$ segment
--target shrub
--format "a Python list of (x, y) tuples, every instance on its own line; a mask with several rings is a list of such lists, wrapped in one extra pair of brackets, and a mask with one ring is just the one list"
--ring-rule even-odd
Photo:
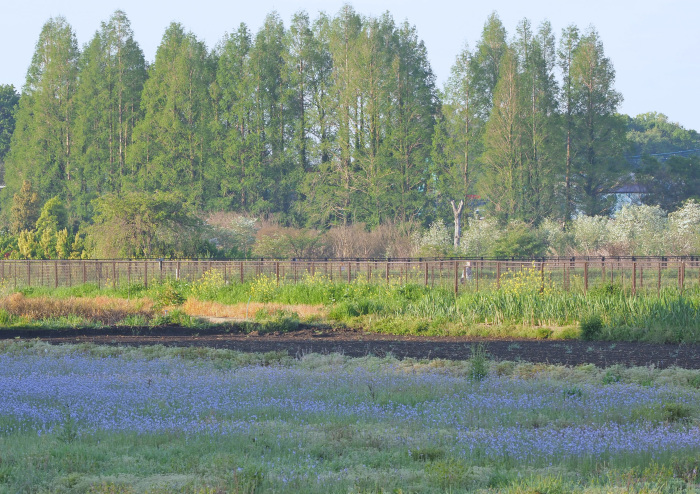
[(486, 347), (482, 344), (472, 345), (471, 348), (470, 367), (468, 375), (471, 380), (480, 381), (487, 377), (488, 373), (488, 363)]
[(663, 412), (665, 420), (669, 422), (675, 422), (686, 421), (691, 417), (692, 413), (692, 408), (686, 404), (682, 403), (665, 403), (663, 406)]
[(500, 237), (495, 241), (489, 255), (498, 258), (539, 258), (545, 256), (548, 248), (545, 240), (540, 235), (525, 224), (520, 223), (511, 226), (504, 236)]
[(585, 318), (581, 320), (580, 325), (580, 335), (583, 340), (594, 340), (598, 338), (602, 333), (603, 323), (601, 318), (597, 315), (593, 315)]

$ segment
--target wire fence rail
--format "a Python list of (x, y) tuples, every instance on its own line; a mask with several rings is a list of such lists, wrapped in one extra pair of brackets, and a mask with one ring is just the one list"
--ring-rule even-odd
[(207, 273), (218, 273), (226, 284), (251, 282), (262, 276), (274, 279), (279, 284), (299, 283), (312, 277), (322, 276), (331, 281), (351, 282), (359, 279), (373, 283), (423, 284), (427, 286), (450, 287), (456, 294), (461, 291), (498, 290), (506, 279), (526, 273), (531, 283), (535, 277), (540, 280), (542, 290), (548, 287), (575, 292), (585, 292), (596, 286), (614, 284), (629, 293), (658, 293), (671, 288), (682, 292), (694, 286), (700, 288), (700, 257), (676, 258), (588, 258), (522, 260), (436, 259), (375, 260), (371, 259), (319, 260), (117, 260), (0, 260), (0, 282), (3, 286), (15, 288), (34, 287), (68, 287), (89, 283), (95, 284), (102, 288), (115, 288), (137, 284), (147, 285), (170, 280), (197, 281)]

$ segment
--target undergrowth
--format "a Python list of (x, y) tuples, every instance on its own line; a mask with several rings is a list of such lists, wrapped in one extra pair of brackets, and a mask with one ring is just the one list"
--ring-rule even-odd
[[(141, 284), (100, 288), (93, 284), (56, 288), (25, 288), (0, 300), (0, 325), (7, 326), (50, 318), (76, 316), (97, 324), (127, 324), (135, 320), (148, 323), (198, 324), (184, 316), (212, 316), (251, 320), (261, 308), (273, 307), (268, 313), (282, 310), (301, 321), (325, 321), (382, 333), (426, 335), (463, 335), (549, 339), (569, 339), (573, 338), (678, 343), (700, 343), (700, 290), (690, 289), (681, 294), (672, 289), (664, 289), (659, 294), (644, 292), (633, 296), (614, 284), (595, 285), (585, 294), (580, 291), (567, 292), (550, 280), (543, 280), (534, 269), (503, 276), (501, 290), (463, 286), (456, 297), (452, 287), (379, 281), (360, 276), (350, 283), (320, 275), (307, 275), (297, 284), (278, 282), (274, 277), (263, 275), (247, 283), (226, 283), (220, 272), (209, 272), (195, 282), (174, 279), (152, 280), (148, 287)], [(21, 299), (27, 310), (12, 310), (12, 302)], [(40, 309), (28, 310), (35, 298)]]

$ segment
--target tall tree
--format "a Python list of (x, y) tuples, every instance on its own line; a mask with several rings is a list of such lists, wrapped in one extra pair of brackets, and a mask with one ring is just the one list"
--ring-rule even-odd
[(471, 60), (473, 67), (475, 91), (475, 100), (478, 105), (482, 118), (486, 119), (490, 113), (495, 89), (500, 77), (499, 73), (501, 65), (501, 59), (507, 50), (506, 31), (497, 14), (493, 12), (488, 18), (484, 26), (481, 37), (476, 46), (474, 54)]
[(236, 31), (224, 37), (217, 50), (218, 62), (214, 95), (215, 126), (214, 133), (215, 139), (214, 144), (215, 160), (219, 169), (215, 171), (218, 185), (217, 195), (221, 198), (219, 206), (240, 211), (248, 211), (257, 198), (258, 169), (253, 165), (252, 160), (254, 152), (252, 123), (254, 88), (249, 72), (249, 55), (252, 43), (251, 35), (246, 25), (242, 23)]
[(251, 163), (258, 169), (258, 199), (251, 209), (255, 212), (262, 214), (285, 213), (291, 209), (298, 177), (295, 173), (294, 163), (290, 155), (289, 138), (293, 130), (295, 116), (292, 111), (291, 96), (287, 79), (287, 68), (285, 64), (285, 31), (282, 21), (275, 12), (267, 16), (264, 24), (256, 35), (250, 52), (249, 75), (254, 90), (253, 95), (252, 127), (254, 147), (254, 153), (251, 157)]
[(609, 195), (620, 176), (620, 165), (622, 161), (622, 151), (625, 141), (625, 122), (616, 114), (618, 106), (622, 100), (621, 94), (614, 89), (615, 71), (610, 60), (605, 55), (602, 42), (597, 32), (591, 28), (580, 40), (574, 52), (571, 70), (574, 89), (579, 137), (576, 156), (574, 163), (578, 208), (587, 215), (610, 214), (614, 205), (614, 198)]
[(327, 38), (333, 68), (331, 78), (331, 91), (327, 99), (328, 117), (327, 133), (334, 137), (324, 151), (328, 157), (328, 161), (321, 160), (319, 167), (308, 180), (307, 191), (307, 209), (311, 222), (318, 224), (326, 224), (331, 223), (350, 224), (355, 218), (352, 202), (355, 187), (352, 160), (355, 141), (354, 128), (354, 119), (357, 114), (357, 85), (361, 82), (356, 76), (358, 70), (357, 61), (357, 50), (362, 30), (362, 20), (350, 5), (345, 5), (336, 17), (322, 27), (321, 35)]
[(51, 18), (43, 27), (29, 69), (16, 117), (16, 126), (11, 143), (11, 149), (6, 160), (6, 188), (3, 201), (6, 205), (19, 190), (25, 180), (29, 180), (41, 199), (59, 195), (65, 199), (67, 184), (76, 179), (73, 170), (73, 145), (72, 126), (74, 118), (73, 98), (76, 90), (79, 53), (75, 36), (71, 27), (63, 17)]
[(15, 127), (15, 114), (19, 102), (20, 96), (15, 89), (13, 85), (0, 85), (0, 181), (3, 181), (3, 173), (4, 169), (3, 165), (5, 156), (8, 152), (10, 148), (11, 137)]
[(145, 191), (164, 190), (179, 192), (193, 205), (202, 206), (204, 202), (205, 182), (205, 168), (209, 157), (212, 108), (209, 90), (214, 78), (214, 64), (204, 44), (191, 33), (186, 33), (180, 24), (172, 23), (166, 30), (156, 54), (156, 59), (143, 89), (142, 104), (145, 113), (134, 129), (132, 145), (128, 157), (131, 166), (138, 170), (138, 186)]
[(555, 166), (555, 127), (556, 96), (557, 88), (553, 70), (555, 62), (555, 43), (550, 24), (546, 22), (541, 25), (538, 32), (534, 32), (529, 21), (525, 19), (518, 24), (514, 44), (520, 67), (519, 86), (522, 138), (520, 142), (522, 162), (520, 181), (524, 192), (521, 194), (520, 215), (526, 222), (537, 223), (550, 214), (554, 207), (554, 192), (557, 176)]
[(469, 195), (474, 195), (474, 186), (477, 175), (476, 160), (479, 154), (480, 140), (483, 130), (483, 122), (479, 116), (476, 102), (474, 74), (471, 51), (465, 46), (458, 56), (451, 70), (451, 75), (446, 84), (442, 104), (442, 117), (435, 129), (433, 143), (432, 161), (435, 167), (434, 174), (436, 178), (439, 197), (438, 203), (444, 208), (448, 200), (452, 210), (454, 222), (454, 231), (453, 242), (456, 249), (460, 244), (463, 213), (469, 214), (470, 206)]
[(397, 31), (397, 52), (392, 65), (393, 80), (391, 114), (391, 119), (387, 133), (396, 177), (392, 182), (399, 189), (394, 192), (394, 215), (396, 220), (403, 221), (418, 217), (423, 214), (426, 206), (426, 190), (429, 178), (428, 162), (430, 157), (431, 143), (438, 100), (434, 76), (428, 61), (425, 46), (418, 38), (416, 28), (404, 22)]
[(86, 47), (81, 57), (80, 80), (76, 94), (75, 155), (76, 168), (79, 175), (79, 189), (72, 191), (73, 195), (81, 195), (84, 203), (101, 194), (121, 191), (123, 179), (132, 174), (125, 164), (126, 147), (130, 144), (134, 127), (139, 116), (140, 97), (147, 74), (145, 61), (142, 51), (134, 40), (130, 24), (124, 12), (116, 10), (107, 23), (103, 22), (100, 29)]
[(565, 137), (565, 154), (563, 166), (564, 183), (563, 212), (563, 218), (566, 223), (571, 221), (575, 208), (572, 177), (573, 173), (574, 147), (576, 128), (575, 123), (576, 101), (574, 78), (572, 71), (574, 56), (580, 37), (578, 27), (571, 25), (563, 30), (559, 43), (557, 54), (558, 64), (562, 77), (562, 85), (560, 93), (560, 108), (563, 133)]
[(484, 192), (495, 215), (504, 223), (522, 217), (521, 207), (525, 191), (523, 182), (521, 144), (522, 130), (520, 84), (517, 58), (513, 49), (508, 47), (503, 55), (499, 72), (500, 76), (494, 92), (492, 110), (485, 128), (484, 141), (485, 149), (483, 158), (484, 162), (484, 171), (480, 187)]

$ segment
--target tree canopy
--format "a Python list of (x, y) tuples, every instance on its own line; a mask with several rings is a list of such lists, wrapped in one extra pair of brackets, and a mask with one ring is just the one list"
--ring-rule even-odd
[[(478, 41), (460, 51), (444, 89), (438, 89), (423, 41), (409, 22), (396, 23), (390, 14), (365, 17), (346, 4), (336, 15), (296, 13), (287, 27), (277, 13), (271, 13), (256, 33), (242, 23), (224, 36), (213, 50), (175, 21), (164, 32), (153, 63), (147, 64), (124, 11), (115, 11), (80, 51), (72, 28), (63, 17), (50, 18), (41, 31), (20, 98), (12, 86), (0, 86), (0, 162), (5, 161), (5, 190), (0, 193), (0, 213), (13, 232), (34, 227), (44, 204), (61, 220), (52, 228), (115, 235), (119, 242), (94, 244), (100, 252), (132, 256), (162, 254), (168, 249), (159, 239), (177, 237), (177, 225), (193, 225), (191, 213), (226, 211), (278, 220), (282, 225), (312, 228), (359, 224), (368, 226), (413, 221), (426, 226), (438, 220), (455, 225), (454, 243), (459, 244), (462, 226), (478, 207), (503, 223), (514, 221), (537, 226), (547, 218), (567, 224), (577, 215), (609, 215), (613, 210), (615, 188), (632, 182), (645, 185), (651, 193), (644, 200), (671, 210), (697, 194), (697, 158), (700, 135), (670, 122), (663, 114), (651, 113), (632, 118), (617, 113), (623, 96), (615, 90), (615, 71), (596, 29), (568, 26), (557, 36), (546, 21), (535, 27), (525, 18), (509, 33), (495, 12), (486, 19)], [(177, 238), (175, 251), (185, 252), (184, 240)], [(660, 156), (682, 150), (671, 160)], [(172, 225), (157, 231), (155, 222)]]

